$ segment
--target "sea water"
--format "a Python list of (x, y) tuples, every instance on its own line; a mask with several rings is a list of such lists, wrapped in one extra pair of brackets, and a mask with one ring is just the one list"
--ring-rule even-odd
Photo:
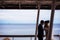
[[(4, 25), (0, 25), (0, 35), (35, 35), (36, 25), (34, 24), (7, 24), (9, 25), (6, 24)], [(60, 24), (54, 24), (53, 27), (53, 33), (52, 31), (53, 35), (59, 35), (60, 33)], [(33, 38), (29, 37), (31, 38), (27, 37), (22, 37), (24, 38), (20, 37), (22, 38), (16, 38), (15, 36), (14, 40), (32, 40), (30, 39), (34, 40), (34, 38)], [(0, 40), (3, 40), (5, 38), (0, 38)], [(57, 39), (58, 40), (60, 39), (56, 37), (56, 39), (55, 40)], [(9, 39), (13, 40), (13, 38), (11, 38)]]

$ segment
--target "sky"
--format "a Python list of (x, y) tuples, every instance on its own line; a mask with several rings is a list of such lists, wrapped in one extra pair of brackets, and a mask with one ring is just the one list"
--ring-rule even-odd
[[(30, 10), (24, 9), (26, 10), (20, 9), (21, 10), (13, 9), (0, 9), (0, 24), (36, 24), (37, 12), (39, 11), (35, 10), (31, 10), (30, 8)], [(41, 20), (45, 20), (43, 21), (47, 20), (50, 20), (51, 12), (51, 10), (40, 10), (39, 22)], [(60, 10), (55, 10), (54, 23), (55, 24), (60, 24), (60, 20), (59, 22), (60, 18)]]

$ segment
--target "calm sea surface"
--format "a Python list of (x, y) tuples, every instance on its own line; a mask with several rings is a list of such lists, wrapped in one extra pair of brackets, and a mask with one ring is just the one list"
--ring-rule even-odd
[[(0, 25), (0, 35), (34, 35), (35, 33), (36, 25), (34, 24), (21, 24), (19, 25)], [(53, 34), (60, 34), (60, 24), (54, 24), (53, 27)], [(14, 38), (14, 40), (24, 40), (24, 38)], [(30, 40), (30, 38), (25, 38), (25, 40)], [(56, 37), (58, 40), (60, 39)], [(2, 40), (1, 37), (0, 40)], [(10, 39), (12, 40), (12, 38)], [(33, 39), (33, 38), (32, 37), (32, 39)]]

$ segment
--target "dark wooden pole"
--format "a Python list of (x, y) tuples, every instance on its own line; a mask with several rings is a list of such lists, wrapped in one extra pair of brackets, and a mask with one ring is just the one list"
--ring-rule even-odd
[(55, 0), (52, 1), (51, 10), (51, 15), (50, 22), (50, 26), (48, 34), (48, 39), (46, 40), (51, 40), (52, 32), (53, 26), (54, 14), (56, 5), (55, 4)]
[(37, 36), (38, 28), (39, 17), (40, 9), (40, 3), (38, 3), (38, 11), (37, 16), (36, 27), (35, 38), (35, 40), (37, 40)]

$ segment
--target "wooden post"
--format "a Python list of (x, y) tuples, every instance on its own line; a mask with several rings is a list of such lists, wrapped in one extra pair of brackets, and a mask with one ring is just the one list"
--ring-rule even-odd
[(52, 6), (51, 11), (51, 15), (50, 22), (50, 26), (48, 34), (48, 39), (46, 40), (51, 40), (52, 32), (53, 26), (54, 14), (56, 5), (55, 4), (55, 0), (53, 0), (52, 3), (51, 8)]
[(38, 3), (38, 11), (37, 16), (36, 27), (35, 38), (35, 40), (37, 40), (37, 36), (38, 28), (39, 17), (40, 9), (40, 3)]

